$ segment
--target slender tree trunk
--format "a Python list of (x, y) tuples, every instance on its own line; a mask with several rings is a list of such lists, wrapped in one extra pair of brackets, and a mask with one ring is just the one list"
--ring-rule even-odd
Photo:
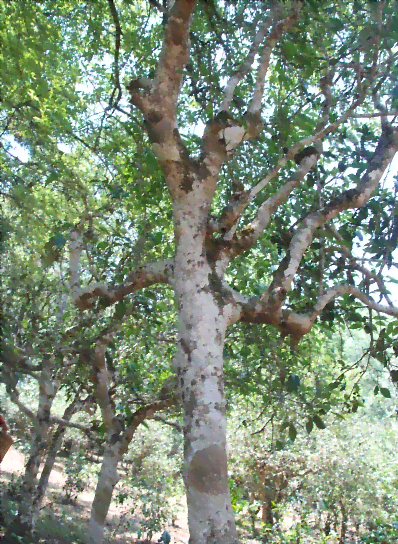
[(109, 443), (105, 450), (94, 499), (92, 504), (90, 520), (88, 530), (87, 544), (101, 544), (104, 536), (104, 525), (109, 509), (115, 487), (120, 478), (118, 471), (118, 466), (128, 448), (128, 443), (120, 437), (113, 435), (117, 441), (113, 444)]
[(346, 541), (346, 534), (347, 530), (348, 518), (347, 511), (344, 503), (341, 499), (340, 502), (340, 506), (342, 519), (341, 520), (341, 525), (340, 538), (339, 540), (340, 544), (344, 544)]
[(226, 406), (223, 377), (223, 350), (226, 328), (231, 321), (234, 310), (228, 290), (224, 289), (216, 265), (211, 261), (205, 248), (204, 231), (207, 219), (206, 206), (200, 206), (204, 195), (192, 195), (195, 203), (191, 207), (187, 201), (175, 213), (177, 237), (177, 247), (173, 281), (179, 309), (179, 326), (180, 344), (175, 360), (176, 371), (180, 382), (184, 420), (184, 479), (187, 497), (190, 544), (234, 544), (238, 542), (230, 496), (228, 480), (226, 441)]
[(118, 467), (127, 451), (130, 444), (138, 427), (145, 419), (149, 418), (156, 412), (177, 404), (177, 397), (173, 396), (166, 400), (159, 401), (145, 406), (136, 411), (130, 424), (123, 433), (112, 431), (108, 433), (108, 443), (104, 453), (103, 460), (98, 480), (94, 499), (92, 504), (90, 520), (88, 530), (87, 544), (102, 544), (104, 533), (104, 526), (111, 502), (114, 490), (120, 478), (118, 471)]
[(272, 504), (272, 500), (271, 498), (266, 496), (263, 501), (262, 504), (262, 521), (267, 524), (273, 526), (274, 522), (273, 508)]
[[(32, 527), (34, 528), (39, 515), (40, 510), (48, 485), (50, 475), (53, 469), (57, 454), (59, 452), (66, 429), (65, 425), (60, 424), (57, 428), (52, 437), (51, 444), (42, 470), (40, 476), (33, 502), (33, 508)], [(69, 422), (72, 416), (76, 411), (77, 407), (77, 398), (65, 409), (62, 419)]]
[(37, 412), (36, 420), (34, 424), (36, 434), (33, 439), (31, 446), (28, 460), (25, 466), (25, 472), (23, 482), (19, 496), (20, 502), (18, 513), (16, 517), (11, 524), (4, 538), (7, 543), (20, 542), (12, 536), (12, 533), (23, 536), (31, 533), (34, 525), (34, 512), (35, 510), (33, 502), (37, 487), (37, 478), (40, 466), (43, 456), (48, 444), (48, 433), (50, 422), (50, 417), (51, 409), (59, 384), (52, 379), (53, 361), (49, 360), (43, 364), (43, 368), (40, 381), (39, 396), (39, 404)]
[(329, 536), (331, 531), (331, 525), (332, 517), (330, 513), (328, 513), (326, 519), (324, 529), (324, 534), (327, 536)]

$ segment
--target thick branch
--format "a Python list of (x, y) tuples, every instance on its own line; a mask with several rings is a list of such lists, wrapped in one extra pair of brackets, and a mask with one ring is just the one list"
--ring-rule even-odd
[(173, 269), (173, 260), (169, 259), (164, 261), (149, 263), (139, 267), (130, 274), (126, 282), (115, 287), (105, 283), (93, 283), (84, 290), (80, 290), (74, 298), (73, 301), (76, 306), (82, 310), (90, 308), (93, 306), (92, 298), (102, 298), (110, 305), (122, 299), (126, 296), (138, 290), (160, 283), (169, 283)]
[(151, 102), (156, 102), (157, 106), (164, 111), (168, 112), (167, 116), (176, 119), (177, 101), (182, 83), (183, 71), (189, 58), (190, 45), (189, 34), (192, 14), (196, 4), (196, 0), (176, 0), (168, 16), (163, 43), (163, 47), (158, 64), (153, 84)]
[(44, 366), (41, 364), (34, 364), (28, 363), (29, 359), (35, 355), (21, 355), (13, 353), (12, 358), (6, 350), (2, 351), (0, 360), (5, 363), (14, 370), (20, 372), (24, 372), (33, 375), (34, 372), (40, 372)]
[(299, 314), (286, 309), (275, 311), (268, 301), (261, 297), (247, 297), (245, 301), (240, 300), (241, 308), (241, 313), (240, 320), (245, 322), (269, 324), (274, 326), (280, 330), (283, 335), (290, 335), (292, 339), (292, 344), (296, 345), (301, 338), (310, 331), (317, 318), (325, 307), (332, 299), (345, 294), (349, 294), (363, 302), (365, 306), (378, 312), (398, 318), (398, 308), (379, 304), (355, 287), (350, 285), (338, 285), (330, 289), (319, 298), (312, 311), (307, 313)]
[(154, 402), (140, 408), (133, 414), (132, 419), (129, 425), (126, 429), (124, 435), (129, 438), (129, 442), (133, 437), (135, 432), (138, 427), (144, 420), (148, 419), (153, 418), (155, 413), (173, 406), (176, 406), (179, 402), (178, 396), (173, 396), (168, 399)]
[(398, 308), (392, 306), (388, 306), (377, 303), (370, 297), (352, 285), (338, 285), (328, 290), (322, 297), (320, 297), (309, 316), (312, 324), (317, 318), (325, 307), (333, 298), (347, 294), (351, 295), (360, 300), (367, 307), (379, 313), (383, 313), (393, 317), (398, 318)]
[(319, 155), (315, 153), (304, 159), (290, 180), (282, 186), (276, 194), (270, 197), (260, 206), (256, 216), (252, 223), (243, 229), (233, 245), (232, 257), (233, 257), (248, 249), (252, 246), (267, 227), (272, 216), (279, 206), (285, 202), (294, 188), (298, 186), (304, 178), (317, 162)]
[(234, 92), (237, 86), (247, 74), (251, 68), (259, 48), (264, 39), (266, 32), (272, 23), (273, 17), (273, 12), (260, 26), (254, 38), (250, 49), (246, 57), (239, 68), (229, 80), (226, 86), (225, 93), (225, 97), (220, 107), (220, 111), (227, 110), (229, 109), (233, 99)]
[(101, 411), (102, 419), (107, 429), (116, 432), (121, 432), (120, 422), (116, 419), (116, 414), (110, 394), (110, 388), (111, 374), (107, 367), (105, 354), (108, 345), (112, 338), (114, 333), (114, 329), (118, 324), (113, 327), (110, 327), (103, 331), (97, 340), (92, 358), (93, 368), (91, 375), (94, 386), (94, 394)]
[[(190, 44), (189, 35), (192, 14), (196, 4), (196, 0), (176, 0), (168, 15), (164, 33), (163, 45), (157, 66), (155, 76), (153, 81), (142, 78), (133, 80), (128, 88), (131, 94), (131, 102), (140, 109), (146, 117), (155, 116), (157, 121), (164, 120), (163, 125), (168, 133), (165, 137), (170, 137), (170, 132), (177, 127), (177, 102), (182, 83), (183, 71), (189, 59)], [(153, 119), (150, 118), (146, 120), (153, 124)]]
[(398, 149), (398, 130), (391, 132), (383, 132), (369, 168), (356, 188), (348, 190), (339, 195), (322, 209), (308, 215), (297, 229), (292, 239), (286, 254), (277, 271), (266, 296), (273, 299), (278, 291), (278, 300), (282, 303), (290, 287), (305, 252), (312, 242), (316, 229), (320, 227), (338, 215), (342, 211), (363, 206), (370, 198), (377, 187), (384, 172)]
[(264, 92), (265, 83), (265, 79), (268, 69), (272, 52), (276, 43), (284, 30), (290, 27), (296, 20), (298, 11), (303, 3), (294, 2), (295, 6), (290, 11), (287, 17), (277, 23), (270, 33), (267, 40), (267, 45), (265, 46), (260, 58), (252, 101), (248, 109), (249, 114), (255, 115), (260, 113), (262, 109), (262, 105), (261, 105)]

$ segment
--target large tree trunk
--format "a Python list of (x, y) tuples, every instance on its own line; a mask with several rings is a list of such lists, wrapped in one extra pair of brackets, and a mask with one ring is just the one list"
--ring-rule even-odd
[(228, 290), (223, 288), (219, 272), (207, 254), (204, 236), (207, 217), (207, 207), (202, 205), (203, 195), (195, 195), (193, 190), (190, 195), (193, 199), (191, 207), (187, 201), (175, 213), (177, 240), (177, 247), (173, 286), (178, 300), (180, 346), (175, 360), (176, 370), (180, 383), (184, 420), (184, 479), (187, 497), (190, 544), (234, 544), (238, 542), (231, 503), (228, 479), (226, 441), (226, 407), (223, 377), (223, 350), (226, 328), (231, 321), (234, 309)]

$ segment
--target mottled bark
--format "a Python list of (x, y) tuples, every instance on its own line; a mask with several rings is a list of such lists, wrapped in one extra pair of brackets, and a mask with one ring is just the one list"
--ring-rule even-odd
[(98, 480), (94, 499), (92, 504), (90, 520), (87, 533), (87, 544), (102, 544), (104, 533), (104, 526), (111, 502), (114, 489), (120, 478), (118, 471), (118, 466), (123, 457), (128, 448), (121, 437), (113, 435), (116, 442), (112, 444), (108, 442), (104, 455)]
[(115, 487), (120, 479), (118, 468), (119, 464), (128, 450), (129, 445), (132, 440), (139, 425), (146, 419), (152, 417), (155, 412), (165, 409), (178, 403), (176, 396), (169, 399), (153, 403), (139, 409), (133, 416), (130, 425), (121, 433), (115, 431), (108, 433), (108, 439), (97, 484), (95, 495), (92, 505), (89, 525), (87, 535), (87, 544), (101, 544), (104, 536), (104, 526), (109, 509)]
[(223, 287), (222, 278), (205, 245), (206, 224), (209, 208), (210, 199), (191, 176), (193, 189), (175, 203), (176, 233), (177, 243), (173, 283), (178, 303), (180, 346), (174, 362), (180, 386), (184, 418), (184, 479), (187, 497), (190, 544), (234, 544), (238, 542), (231, 505), (228, 478), (226, 444), (226, 408), (223, 377), (223, 350), (226, 328), (235, 318), (238, 312), (228, 289)]
[[(110, 304), (141, 288), (157, 283), (171, 283), (179, 308), (179, 348), (174, 362), (182, 396), (185, 444), (184, 476), (189, 514), (190, 544), (235, 544), (237, 540), (228, 486), (226, 443), (226, 418), (222, 355), (226, 327), (237, 319), (274, 325), (297, 341), (310, 330), (319, 313), (330, 298), (348, 292), (376, 310), (376, 305), (352, 286), (337, 286), (323, 294), (311, 313), (297, 314), (283, 307), (303, 257), (313, 240), (316, 231), (343, 211), (364, 205), (377, 188), (381, 176), (398, 147), (397, 134), (381, 140), (369, 169), (356, 188), (339, 194), (304, 218), (293, 233), (288, 250), (269, 288), (262, 296), (249, 298), (233, 292), (224, 282), (223, 274), (230, 260), (251, 247), (268, 226), (276, 211), (284, 204), (314, 166), (322, 153), (322, 140), (345, 122), (363, 102), (377, 70), (377, 48), (371, 68), (351, 103), (336, 121), (330, 123), (328, 113), (333, 100), (330, 88), (334, 79), (323, 81), (321, 90), (326, 100), (314, 132), (293, 144), (259, 183), (250, 189), (243, 189), (236, 193), (218, 218), (210, 218), (210, 210), (220, 170), (241, 143), (257, 136), (262, 128), (261, 113), (266, 76), (273, 49), (306, 4), (302, 1), (276, 2), (263, 7), (268, 12), (241, 67), (230, 77), (218, 115), (208, 120), (202, 140), (200, 161), (191, 157), (179, 133), (177, 114), (179, 96), (190, 51), (190, 26), (196, 0), (174, 0), (167, 11), (162, 48), (153, 79), (134, 78), (128, 87), (132, 105), (138, 108), (145, 119), (145, 126), (169, 190), (172, 202), (176, 253), (172, 262), (151, 263), (134, 271), (126, 284), (115, 286), (102, 284), (92, 285), (76, 297), (75, 302), (82, 309), (90, 307), (95, 297), (103, 297)], [(116, 484), (122, 432), (115, 418), (107, 391), (108, 375), (103, 360), (105, 343), (98, 346), (95, 376), (99, 402), (113, 445), (108, 447), (98, 488), (99, 506), (93, 518), (98, 527), (104, 522), (111, 495)], [(259, 206), (252, 222), (238, 232), (238, 224), (245, 209), (275, 176), (304, 148), (314, 150), (301, 161), (296, 173)], [(258, 59), (252, 97), (243, 123), (232, 118), (228, 111), (238, 84), (254, 67), (254, 62), (262, 44), (262, 49)], [(390, 310), (390, 315), (397, 315), (398, 309)]]
[(17, 516), (13, 521), (5, 536), (5, 542), (14, 542), (12, 535), (13, 532), (19, 535), (25, 535), (30, 533), (34, 526), (34, 498), (37, 487), (37, 478), (40, 466), (45, 452), (48, 445), (48, 434), (50, 423), (50, 415), (53, 402), (59, 386), (59, 382), (55, 381), (52, 376), (54, 369), (54, 361), (51, 359), (43, 362), (43, 367), (39, 381), (39, 403), (36, 417), (35, 418), (35, 434), (30, 448), (29, 457), (25, 467), (24, 477), (19, 496), (19, 500), (20, 504)]
[(348, 521), (348, 516), (346, 507), (342, 499), (339, 501), (341, 513), (341, 527), (339, 541), (340, 544), (345, 544), (346, 540), (347, 527)]
[[(61, 423), (53, 434), (50, 446), (48, 449), (47, 456), (44, 463), (33, 500), (32, 509), (32, 527), (34, 527), (38, 518), (40, 510), (48, 485), (50, 476), (53, 469), (56, 458), (62, 444), (63, 437), (67, 427)], [(79, 405), (76, 398), (66, 409), (62, 419), (69, 422), (72, 416), (77, 410)]]

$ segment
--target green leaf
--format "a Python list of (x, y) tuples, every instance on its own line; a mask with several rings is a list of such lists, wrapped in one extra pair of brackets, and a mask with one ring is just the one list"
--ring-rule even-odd
[(297, 431), (294, 425), (295, 424), (290, 424), (289, 427), (289, 437), (292, 442), (294, 442), (296, 438), (297, 434)]
[(306, 423), (306, 429), (308, 434), (310, 434), (312, 432), (313, 428), (313, 422), (312, 418), (309, 418), (307, 422)]
[(322, 430), (326, 428), (326, 426), (322, 419), (317, 415), (314, 415), (313, 417), (313, 421), (318, 428), (318, 429), (322, 429)]
[(288, 41), (285, 41), (282, 47), (284, 55), (287, 60), (291, 60), (297, 53), (297, 49), (296, 45), (292, 42)]
[(328, 386), (329, 389), (332, 390), (336, 389), (337, 388), (341, 385), (341, 382), (337, 381), (333, 382), (331, 382)]
[(105, 424), (103, 423), (98, 427), (97, 431), (101, 437), (104, 437), (107, 429)]
[(275, 447), (277, 451), (281, 451), (283, 449), (284, 445), (282, 441), (278, 440), (277, 440), (275, 444)]
[(62, 234), (58, 233), (52, 237), (53, 244), (56, 245), (54, 246), (60, 249), (61, 248), (65, 245), (66, 241), (66, 239)]
[(377, 395), (379, 393), (380, 389), (378, 385), (376, 387), (375, 385), (374, 391), (374, 395)]
[(117, 303), (115, 307), (115, 314), (118, 319), (122, 319), (126, 313), (127, 309), (127, 307), (124, 301), (122, 300)]
[(300, 379), (297, 375), (293, 374), (291, 374), (288, 378), (286, 385), (288, 391), (291, 392), (295, 392), (297, 391), (300, 384)]
[(160, 541), (166, 544), (170, 544), (171, 540), (171, 536), (169, 532), (166, 530), (164, 530), (161, 537)]
[(152, 239), (155, 245), (157, 245), (161, 243), (163, 238), (163, 234), (162, 232), (158, 232), (151, 235), (151, 239)]
[(389, 389), (385, 388), (380, 388), (380, 393), (386, 398), (391, 398), (391, 394)]
[(398, 370), (390, 370), (390, 377), (393, 383), (397, 383), (398, 381)]

